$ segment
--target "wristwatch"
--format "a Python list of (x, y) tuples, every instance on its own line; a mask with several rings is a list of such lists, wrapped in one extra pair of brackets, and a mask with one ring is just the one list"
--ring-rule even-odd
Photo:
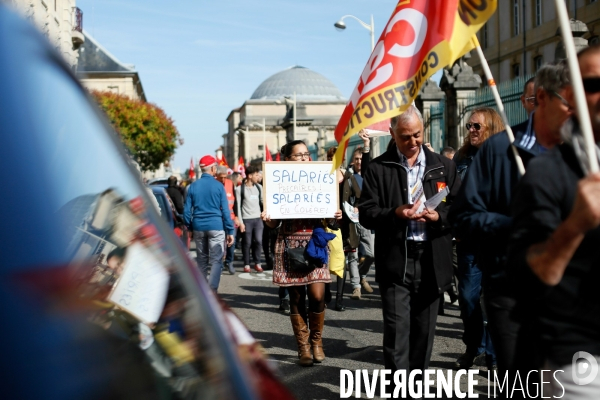
[(370, 147), (363, 147), (362, 152), (363, 153), (369, 153), (370, 151)]

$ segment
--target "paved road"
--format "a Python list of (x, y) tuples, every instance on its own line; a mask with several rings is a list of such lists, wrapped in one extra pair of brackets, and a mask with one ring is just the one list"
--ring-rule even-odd
[[(233, 277), (226, 272), (222, 277), (219, 293), (236, 312), (265, 349), (276, 366), (282, 379), (298, 399), (340, 399), (340, 369), (367, 369), (371, 375), (373, 370), (383, 368), (381, 303), (377, 285), (373, 280), (373, 270), (368, 280), (375, 290), (373, 294), (363, 295), (363, 300), (350, 300), (350, 294), (352, 289), (347, 281), (345, 299), (346, 311), (341, 313), (327, 308), (323, 335), (324, 351), (327, 358), (322, 364), (304, 368), (298, 365), (296, 346), (289, 317), (278, 312), (279, 302), (277, 292), (277, 286), (273, 285), (270, 272), (249, 274), (241, 273), (242, 263), (236, 260), (235, 265), (238, 272)], [(457, 306), (446, 303), (446, 315), (438, 318), (431, 368), (447, 370), (464, 350), (464, 346), (461, 340), (462, 324)], [(480, 398), (487, 398), (487, 370), (484, 363), (480, 363), (476, 393), (480, 393)], [(462, 378), (460, 387), (466, 390), (466, 378)], [(362, 398), (367, 398), (363, 389)], [(329, 306), (335, 306), (333, 300)], [(335, 290), (335, 282), (331, 289)], [(242, 256), (237, 252), (236, 257)]]

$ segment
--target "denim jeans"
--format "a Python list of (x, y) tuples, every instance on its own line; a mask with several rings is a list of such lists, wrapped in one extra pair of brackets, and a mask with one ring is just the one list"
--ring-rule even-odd
[(235, 245), (237, 240), (236, 233), (237, 235), (237, 229), (234, 229), (234, 234), (233, 232), (234, 240), (234, 244), (226, 249), (226, 253), (225, 262), (229, 264), (231, 266), (234, 260), (234, 255), (236, 247)]
[[(198, 267), (204, 276), (208, 281), (210, 287), (216, 292), (219, 285), (223, 264), (223, 258), (226, 236), (224, 230), (211, 230), (209, 231), (194, 231), (194, 239), (196, 244), (197, 260)], [(210, 277), (209, 274), (209, 264), (210, 266)]]
[(482, 272), (475, 262), (475, 257), (464, 244), (457, 243), (458, 272), (457, 276), (459, 281), (458, 288), (459, 304), (461, 311), (461, 316), (464, 326), (463, 341), (466, 346), (466, 351), (471, 354), (476, 355), (480, 354), (484, 352), (491, 357), (495, 361), (496, 357), (489, 331), (485, 325), (480, 301), (481, 299), (481, 292)]
[(260, 264), (260, 260), (262, 248), (263, 224), (262, 220), (259, 217), (254, 219), (250, 219), (244, 220), (245, 227), (243, 247), (243, 251), (244, 265), (250, 265), (250, 249), (252, 249), (252, 257), (254, 265)]
[[(347, 257), (348, 268), (350, 272), (350, 279), (353, 289), (360, 287), (360, 280), (366, 277), (374, 260), (373, 243), (373, 235), (370, 230), (366, 229), (359, 224), (356, 224), (357, 231), (359, 235), (360, 239), (359, 252), (347, 252), (348, 259)], [(359, 254), (360, 252), (364, 258), (364, 260), (360, 265), (358, 261)]]

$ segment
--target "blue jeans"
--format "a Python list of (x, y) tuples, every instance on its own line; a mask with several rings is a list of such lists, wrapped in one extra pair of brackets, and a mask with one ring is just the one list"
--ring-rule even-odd
[[(373, 245), (374, 238), (370, 230), (368, 230), (359, 224), (356, 224), (357, 232), (360, 238), (359, 252), (348, 252), (347, 254), (348, 258), (347, 262), (350, 273), (350, 280), (353, 288), (359, 288), (361, 279), (365, 278), (374, 260)], [(359, 253), (364, 257), (363, 263), (359, 264)]]
[(459, 282), (458, 289), (459, 304), (461, 311), (461, 316), (464, 326), (463, 341), (466, 346), (466, 352), (476, 356), (484, 352), (495, 361), (496, 357), (489, 331), (485, 325), (480, 301), (481, 297), (481, 292), (482, 272), (475, 262), (475, 257), (465, 245), (459, 242), (457, 245), (458, 269), (457, 277)]
[(237, 235), (237, 229), (234, 229), (234, 233), (233, 234), (234, 238), (234, 242), (232, 246), (228, 247), (226, 250), (226, 255), (225, 262), (231, 266), (234, 260), (234, 255), (236, 247)]
[[(220, 280), (223, 264), (223, 257), (226, 237), (224, 230), (211, 230), (209, 231), (194, 231), (193, 235), (196, 244), (197, 260), (198, 267), (204, 276), (208, 281), (210, 288), (217, 292)], [(210, 266), (210, 277), (209, 274), (209, 264)]]

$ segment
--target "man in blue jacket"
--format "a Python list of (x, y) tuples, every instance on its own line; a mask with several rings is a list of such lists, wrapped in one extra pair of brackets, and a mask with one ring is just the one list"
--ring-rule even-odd
[[(517, 367), (516, 352), (521, 319), (515, 314), (516, 294), (507, 277), (506, 264), (508, 241), (512, 220), (510, 213), (511, 196), (520, 177), (507, 133), (503, 131), (489, 138), (481, 147), (472, 162), (449, 214), (449, 218), (455, 228), (456, 240), (468, 239), (478, 251), (476, 257), (483, 274), (482, 284), (489, 328), (497, 358), (499, 376), (504, 377), (506, 371), (512, 371)], [(547, 151), (561, 142), (560, 129), (570, 114), (571, 108), (564, 98), (569, 81), (565, 64), (544, 65), (536, 74), (534, 88), (537, 108), (526, 121), (512, 128), (515, 138), (514, 144), (525, 165), (533, 158)]]
[[(223, 264), (224, 245), (231, 246), (234, 240), (234, 226), (229, 214), (229, 208), (226, 193), (223, 185), (215, 179), (217, 168), (216, 158), (206, 154), (200, 161), (200, 166), (202, 173), (201, 177), (190, 186), (187, 193), (184, 209), (184, 219), (187, 226), (192, 230), (196, 246), (198, 267), (208, 281), (211, 288), (216, 292), (219, 285)], [(208, 274), (208, 268), (210, 264), (211, 268), (210, 278)]]

